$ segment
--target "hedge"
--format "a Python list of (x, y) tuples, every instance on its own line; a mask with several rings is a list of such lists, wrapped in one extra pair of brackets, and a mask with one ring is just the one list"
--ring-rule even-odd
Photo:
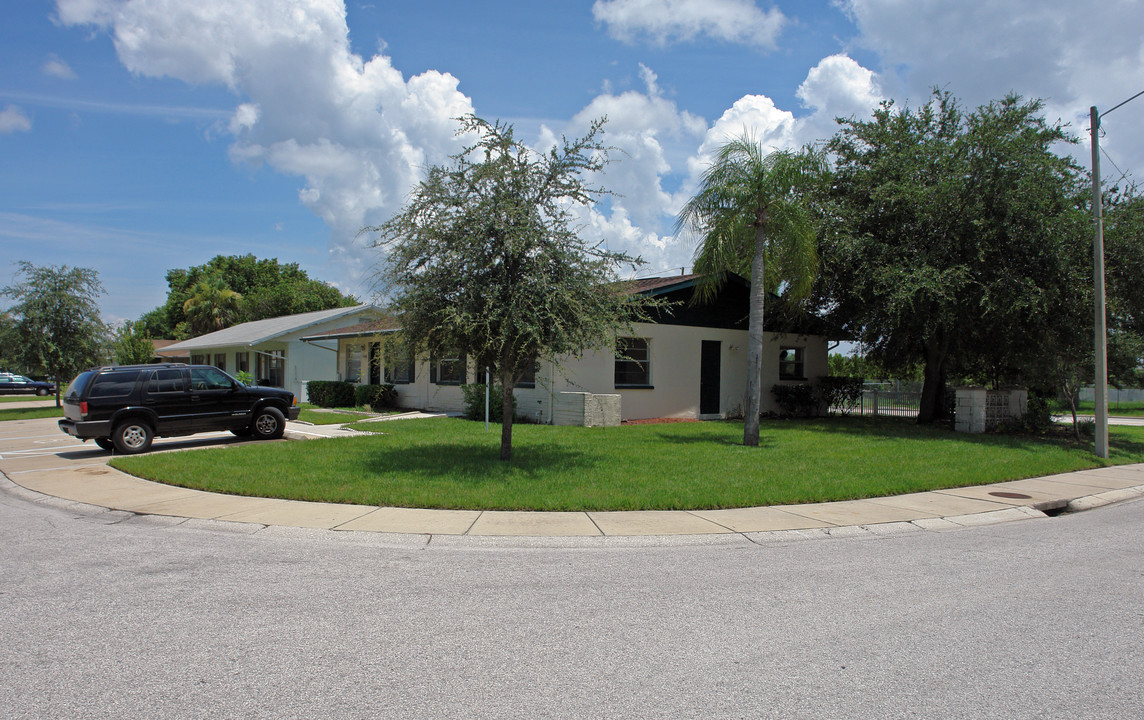
[(346, 381), (316, 381), (307, 381), (307, 392), (310, 403), (320, 407), (349, 407), (355, 405), (355, 395), (354, 384)]
[(393, 384), (374, 385), (370, 384), (365, 384), (354, 387), (354, 406), (368, 406), (375, 411), (379, 411), (397, 406), (398, 394)]

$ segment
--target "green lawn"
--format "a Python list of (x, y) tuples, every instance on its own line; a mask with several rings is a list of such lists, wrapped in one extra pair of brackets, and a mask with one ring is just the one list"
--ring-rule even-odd
[[(1116, 416), (1144, 417), (1144, 402), (1116, 402), (1110, 401), (1108, 407), (1109, 415)], [(1079, 414), (1092, 416), (1095, 412), (1095, 406), (1093, 402), (1079, 402), (1077, 410)], [(1062, 414), (1069, 414), (1071, 410), (1067, 402), (1055, 401), (1052, 406), (1054, 412)]]
[(0, 397), (0, 404), (13, 402), (44, 401), (54, 401), (55, 397), (54, 392), (50, 395), (46, 396), (39, 396), (32, 394), (4, 395)]
[[(404, 420), (384, 423), (384, 432), (368, 436), (283, 443), (250, 443), (197, 451), (153, 454), (112, 460), (113, 466), (149, 479), (218, 492), (319, 501), (430, 508), (552, 510), (706, 509), (840, 500), (1011, 480), (1112, 464), (1144, 461), (1144, 428), (1112, 427), (1112, 461), (1106, 464), (1086, 449), (1056, 441), (993, 435), (971, 436), (890, 419), (835, 418), (800, 422), (764, 421), (759, 449), (741, 446), (742, 424), (718, 422), (591, 428), (515, 425), (513, 462), (498, 462), (499, 426), (486, 433), (482, 423), (455, 419)], [(380, 429), (375, 422), (357, 426), (374, 432)]]
[(0, 408), (0, 422), (12, 420), (23, 420), (56, 417), (63, 418), (63, 408), (57, 408), (54, 404), (49, 406), (32, 408)]

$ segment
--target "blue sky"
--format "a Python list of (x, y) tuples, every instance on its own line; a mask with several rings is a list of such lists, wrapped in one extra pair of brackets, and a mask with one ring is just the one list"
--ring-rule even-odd
[[(1074, 151), (1087, 168), (1087, 107), (1108, 108), (1144, 89), (1144, 4), (1135, 1), (995, 0), (847, 0), (773, 3), (747, 0), (601, 0), (563, 3), (291, 0), (23, 0), (0, 8), (0, 241), (10, 262), (0, 271), (0, 285), (13, 283), (16, 260), (94, 267), (108, 289), (100, 304), (110, 322), (136, 317), (164, 301), (166, 270), (200, 264), (217, 254), (252, 254), (298, 263), (314, 276), (366, 299), (378, 256), (357, 233), (390, 217), (427, 164), (444, 162), (458, 147), (453, 118), (467, 112), (511, 122), (536, 147), (582, 132), (592, 118), (608, 114), (608, 141), (623, 150), (599, 181), (622, 196), (582, 214), (583, 232), (648, 260), (643, 275), (691, 264), (692, 242), (671, 236), (671, 221), (719, 141), (748, 129), (770, 146), (794, 147), (830, 136), (835, 116), (865, 115), (883, 98), (916, 105), (938, 84), (974, 106), (1012, 91), (1045, 99), (1049, 119), (1061, 118), (1083, 141)], [(1144, 166), (1144, 97), (1105, 118), (1106, 179)]]

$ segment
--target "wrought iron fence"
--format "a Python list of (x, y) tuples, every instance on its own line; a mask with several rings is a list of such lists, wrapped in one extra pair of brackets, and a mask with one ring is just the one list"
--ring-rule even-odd
[(873, 389), (862, 391), (861, 411), (863, 415), (910, 417), (916, 417), (919, 411), (921, 392), (897, 391), (890, 391)]

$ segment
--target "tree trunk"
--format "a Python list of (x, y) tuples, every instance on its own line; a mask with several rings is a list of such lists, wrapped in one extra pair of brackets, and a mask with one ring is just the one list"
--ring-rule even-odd
[(513, 401), (513, 391), (514, 379), (511, 369), (504, 369), (510, 366), (502, 359), (501, 368), (502, 398), (502, 426), (500, 456), (500, 460), (505, 461), (511, 460), (512, 448)]
[(764, 308), (766, 294), (764, 278), (766, 249), (764, 227), (761, 220), (756, 230), (755, 249), (751, 270), (751, 285), (749, 307), (747, 362), (747, 374), (743, 442), (745, 446), (755, 447), (759, 446), (759, 418), (761, 406), (761, 373), (763, 360)]
[(926, 345), (926, 359), (924, 373), (924, 380), (917, 419), (918, 424), (932, 423), (946, 416), (945, 407), (946, 364), (948, 352), (945, 342), (932, 341)]

